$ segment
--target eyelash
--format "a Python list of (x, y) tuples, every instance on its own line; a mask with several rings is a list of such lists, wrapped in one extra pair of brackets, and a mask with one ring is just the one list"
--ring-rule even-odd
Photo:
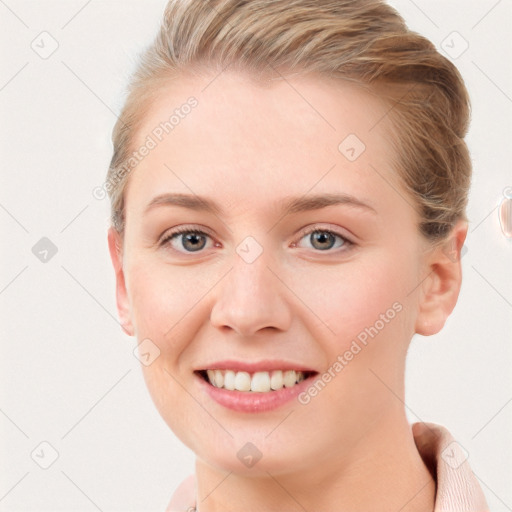
[[(325, 251), (315, 250), (313, 251), (320, 253), (324, 252), (329, 254), (346, 252), (353, 248), (356, 244), (340, 233), (335, 231), (317, 226), (312, 226), (314, 227), (304, 229), (298, 236), (300, 241), (306, 236), (316, 232), (327, 233), (343, 240), (343, 245), (336, 251), (329, 249)], [(171, 240), (182, 234), (191, 234), (209, 237), (212, 238), (210, 234), (200, 229), (184, 226), (176, 229), (167, 234), (159, 244), (160, 247), (169, 244)], [(192, 252), (175, 251), (181, 254), (194, 254), (193, 250)], [(293, 244), (295, 248), (298, 244), (294, 242)], [(201, 253), (201, 250), (196, 252)]]

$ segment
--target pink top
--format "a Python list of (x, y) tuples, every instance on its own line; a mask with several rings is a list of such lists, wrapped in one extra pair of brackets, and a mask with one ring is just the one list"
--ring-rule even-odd
[[(467, 461), (467, 453), (455, 440), (445, 427), (432, 423), (414, 423), (412, 426), (413, 434), (418, 450), (426, 465), (435, 476), (436, 484), (436, 492), (434, 512), (489, 512), (489, 508), (482, 490)], [(166, 512), (192, 512), (195, 508), (195, 476), (190, 474), (175, 491), (167, 508)]]

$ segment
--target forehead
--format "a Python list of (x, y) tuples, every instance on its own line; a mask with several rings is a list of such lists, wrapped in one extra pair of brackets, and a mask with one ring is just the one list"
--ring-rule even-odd
[(222, 192), (229, 195), (234, 202), (260, 198), (267, 203), (273, 193), (288, 190), (286, 195), (303, 194), (313, 187), (344, 188), (353, 193), (368, 197), (383, 185), (375, 170), (387, 174), (390, 180), (394, 180), (391, 148), (386, 137), (389, 105), (350, 82), (311, 76), (285, 76), (259, 83), (244, 74), (224, 71), (218, 75), (189, 76), (171, 81), (157, 92), (143, 119), (133, 145), (136, 150), (152, 139), (154, 146), (132, 173), (126, 193), (126, 202), (148, 201), (163, 190), (209, 195)]

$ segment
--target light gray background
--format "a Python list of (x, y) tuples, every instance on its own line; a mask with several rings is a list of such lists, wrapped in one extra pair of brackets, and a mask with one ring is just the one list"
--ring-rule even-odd
[[(126, 83), (138, 52), (150, 42), (156, 31), (166, 1), (77, 0), (55, 1), (0, 0), (0, 137), (2, 181), (0, 192), (0, 225), (3, 233), (0, 272), (1, 355), (0, 424), (1, 447), (0, 510), (84, 510), (123, 511), (164, 510), (174, 488), (193, 470), (193, 454), (183, 447), (160, 418), (145, 387), (138, 361), (133, 354), (137, 341), (123, 334), (117, 321), (113, 273), (107, 247), (108, 199), (96, 200), (91, 191), (103, 183), (111, 154), (110, 133), (123, 100)], [(461, 50), (464, 38), (470, 47), (454, 60), (467, 83), (473, 102), (473, 120), (468, 140), (475, 165), (469, 208), (470, 229), (462, 262), (464, 279), (459, 302), (441, 334), (427, 338), (416, 335), (409, 354), (406, 405), (410, 421), (433, 421), (446, 426), (469, 453), (469, 461), (482, 486), (493, 512), (512, 510), (512, 399), (511, 354), (512, 310), (512, 242), (501, 235), (497, 212), (505, 188), (512, 186), (512, 159), (511, 0), (446, 1), (398, 0), (391, 2), (403, 15), (411, 27), (429, 38), (440, 48), (452, 47), (451, 53)], [(44, 264), (32, 253), (32, 248), (44, 236), (54, 243), (59, 251)], [(52, 41), (45, 31), (60, 45), (51, 56), (39, 54), (50, 49)], [(47, 470), (39, 466), (51, 463), (54, 449), (59, 457)]]

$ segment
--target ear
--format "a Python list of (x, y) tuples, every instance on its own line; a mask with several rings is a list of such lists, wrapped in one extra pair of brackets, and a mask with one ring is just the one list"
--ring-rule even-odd
[(449, 237), (445, 243), (432, 249), (427, 258), (424, 270), (428, 276), (422, 284), (418, 315), (415, 326), (415, 332), (424, 336), (436, 334), (442, 329), (448, 317), (455, 307), (459, 294), (462, 280), (461, 259), (463, 245), (466, 238), (468, 227), (467, 222), (460, 219), (453, 228)]
[(122, 260), (123, 256), (123, 247), (121, 235), (111, 226), (108, 231), (108, 242), (110, 254), (116, 277), (116, 297), (117, 307), (122, 329), (127, 335), (132, 336), (134, 335), (134, 331), (131, 319), (129, 302), (126, 289)]

